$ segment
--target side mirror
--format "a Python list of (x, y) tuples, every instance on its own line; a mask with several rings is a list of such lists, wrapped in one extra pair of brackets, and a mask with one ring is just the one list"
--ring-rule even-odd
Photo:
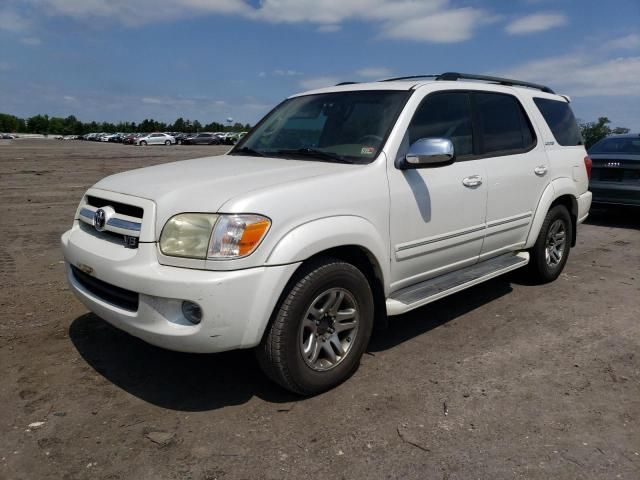
[(444, 138), (422, 138), (413, 143), (410, 147), (405, 157), (405, 160), (402, 165), (404, 169), (429, 167), (449, 163), (454, 160), (454, 149), (453, 144), (450, 139)]

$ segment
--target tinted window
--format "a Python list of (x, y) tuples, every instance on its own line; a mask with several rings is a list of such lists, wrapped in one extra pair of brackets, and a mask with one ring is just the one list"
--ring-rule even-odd
[(525, 117), (521, 106), (516, 98), (509, 95), (489, 93), (475, 93), (474, 97), (480, 135), (480, 146), (482, 154), (487, 154), (508, 151), (531, 149), (535, 142), (535, 136), (528, 121)]
[(572, 111), (568, 103), (564, 101), (554, 100), (539, 98), (534, 98), (534, 101), (544, 118), (553, 134), (558, 144), (565, 146), (583, 145), (583, 140), (581, 134)]
[(453, 143), (456, 156), (473, 154), (473, 142), (470, 97), (468, 93), (456, 92), (429, 95), (418, 108), (408, 128), (409, 145), (422, 138), (449, 138)]
[(635, 138), (631, 137), (620, 137), (606, 138), (596, 143), (589, 151), (589, 153), (599, 154), (602, 153), (640, 155), (640, 136)]

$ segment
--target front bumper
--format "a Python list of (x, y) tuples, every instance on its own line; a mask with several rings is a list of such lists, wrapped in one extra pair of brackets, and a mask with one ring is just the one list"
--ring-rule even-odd
[[(198, 270), (160, 265), (156, 259), (156, 243), (141, 243), (136, 251), (115, 260), (109, 253), (110, 248), (123, 248), (118, 245), (107, 245), (100, 251), (95, 251), (95, 243), (85, 237), (86, 233), (75, 227), (63, 235), (61, 240), (66, 266), (67, 279), (73, 292), (87, 308), (114, 326), (153, 345), (177, 351), (208, 353), (256, 346), (260, 341), (279, 296), (298, 264), (269, 267), (259, 267), (233, 271), (220, 271)], [(139, 294), (138, 308), (134, 311), (123, 308), (91, 292), (72, 272), (72, 264), (103, 282)], [(203, 314), (202, 321), (194, 326), (183, 317), (181, 305), (184, 300), (195, 302), (201, 307)]]
[(592, 181), (590, 184), (590, 189), (593, 194), (593, 203), (604, 204), (640, 206), (640, 185), (637, 184), (633, 185), (620, 182), (612, 182)]

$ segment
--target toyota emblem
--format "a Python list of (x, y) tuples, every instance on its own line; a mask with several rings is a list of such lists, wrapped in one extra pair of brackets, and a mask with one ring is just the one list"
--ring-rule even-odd
[(93, 222), (94, 220), (94, 227), (99, 231), (103, 231), (106, 223), (106, 211), (101, 208), (95, 211)]

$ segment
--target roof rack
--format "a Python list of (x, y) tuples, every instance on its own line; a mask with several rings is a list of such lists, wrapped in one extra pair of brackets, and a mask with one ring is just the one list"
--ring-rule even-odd
[(448, 72), (436, 75), (432, 74), (407, 76), (397, 77), (381, 80), (383, 82), (418, 79), (423, 78), (435, 78), (436, 81), (474, 80), (496, 83), (507, 86), (521, 86), (540, 90), (547, 93), (556, 94), (553, 90), (546, 86), (538, 84), (516, 80), (498, 77), (472, 74), (453, 72)]
[(383, 82), (387, 82), (403, 80), (409, 80), (423, 78), (436, 78), (440, 75), (429, 74), (425, 74), (427, 75), (419, 75), (405, 76), (392, 78), (381, 80)]
[(489, 82), (509, 86), (521, 86), (540, 90), (547, 93), (556, 94), (553, 90), (546, 86), (538, 84), (516, 80), (490, 76), (451, 72), (446, 72), (436, 77), (436, 80), (443, 81), (472, 80), (476, 80)]

